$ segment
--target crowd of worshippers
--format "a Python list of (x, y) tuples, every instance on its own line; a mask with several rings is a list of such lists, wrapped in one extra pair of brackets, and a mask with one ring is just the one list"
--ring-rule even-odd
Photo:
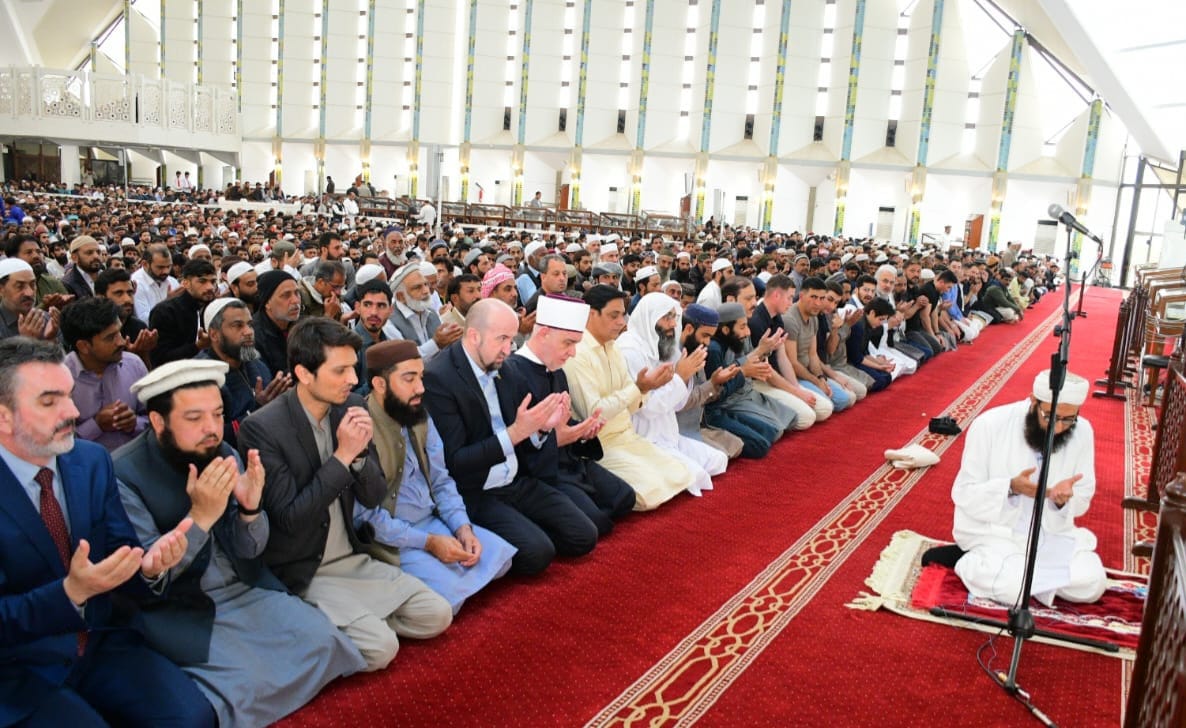
[(403, 638), (425, 639), (443, 633), (468, 598), (504, 574), (538, 575), (556, 558), (588, 555), (626, 513), (655, 509), (683, 492), (701, 496), (734, 457), (761, 458), (786, 434), (809, 428), (974, 339), (990, 323), (1019, 321), (1037, 298), (1060, 283), (1058, 267), (1009, 247), (1001, 256), (704, 225), (686, 239), (443, 227), (380, 227), (368, 221), (160, 205), (113, 196), (102, 201), (32, 194), (8, 198), (0, 283), (0, 479), (11, 492), (0, 501), (0, 698), (0, 721), (57, 724), (100, 717), (116, 724), (264, 725), (293, 712), (335, 677), (390, 665)]

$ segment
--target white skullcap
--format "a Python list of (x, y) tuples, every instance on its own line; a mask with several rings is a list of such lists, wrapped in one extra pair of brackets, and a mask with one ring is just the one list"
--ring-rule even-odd
[(35, 275), (34, 271), (28, 263), (21, 259), (13, 257), (0, 260), (0, 279), (5, 278), (16, 272), (25, 271)]
[(356, 286), (360, 286), (378, 277), (385, 271), (381, 265), (373, 264), (364, 265), (357, 270), (355, 277)]
[(565, 248), (565, 253), (571, 254), (583, 250), (583, 248), (581, 244), (574, 242), (569, 244)]
[(847, 264), (851, 260), (852, 260), (854, 256), (852, 252), (847, 252), (841, 256), (841, 264)]
[(870, 260), (869, 255), (864, 253), (860, 253), (855, 256), (854, 261), (859, 263), (860, 262), (866, 262)]
[(659, 274), (656, 266), (650, 265), (642, 267), (636, 271), (634, 278), (635, 282), (641, 282), (652, 276)]
[(601, 245), (600, 249), (600, 253), (604, 254), (618, 252), (618, 247), (616, 243), (612, 242), (606, 242)]
[[(1065, 404), (1075, 406), (1081, 406), (1086, 400), (1089, 390), (1089, 382), (1084, 378), (1068, 371), (1059, 397), (1059, 404)], [(1038, 374), (1034, 381), (1033, 388), (1033, 395), (1039, 401), (1049, 403), (1052, 399), (1052, 391), (1050, 385), (1050, 370), (1048, 369)]]
[(518, 241), (512, 240), (506, 244), (506, 249), (518, 249), (522, 250), (523, 248), (522, 244)]
[(249, 262), (241, 261), (231, 266), (227, 273), (227, 279), (228, 283), (234, 283), (245, 274), (254, 270), (254, 267)]
[(576, 332), (584, 331), (589, 315), (590, 305), (576, 299), (561, 296), (545, 295), (538, 298), (536, 313), (536, 323), (542, 326)]
[(619, 235), (615, 233), (611, 233), (613, 234), (608, 235), (603, 238), (605, 242), (615, 242), (621, 239)]
[(539, 251), (546, 249), (546, 244), (540, 240), (532, 240), (524, 249), (524, 253), (527, 258), (529, 258)]
[(663, 283), (660, 290), (665, 290), (670, 287), (676, 287), (682, 289), (682, 284), (678, 281), (674, 279), (669, 279)]
[(874, 263), (884, 263), (889, 260), (888, 256), (884, 253), (880, 253), (874, 260)]
[(224, 297), (213, 300), (207, 305), (203, 314), (202, 322), (204, 327), (210, 329), (211, 321), (227, 306), (236, 302), (243, 303), (240, 299), (232, 297)]
[(136, 244), (132, 238), (128, 237), (124, 237), (119, 244), (122, 246), (130, 246), (134, 247)]
[(427, 277), (430, 276), (437, 276), (437, 271), (436, 267), (432, 262), (424, 261), (419, 264), (419, 270), (423, 276)]
[(208, 253), (211, 253), (210, 249), (207, 245), (203, 244), (197, 244), (192, 246), (188, 249), (186, 254), (188, 258), (193, 259), (195, 255), (198, 251), (203, 250)]
[(224, 384), (228, 365), (221, 360), (186, 359), (169, 362), (160, 366), (134, 383), (130, 389), (131, 393), (138, 398), (141, 403), (146, 403), (156, 396), (170, 392), (184, 385), (208, 382), (220, 387)]
[(713, 261), (710, 272), (715, 273), (724, 269), (733, 267), (733, 262), (726, 258), (718, 258)]
[(935, 272), (931, 269), (922, 269), (920, 272), (920, 280), (925, 281), (929, 281), (935, 279)]
[(680, 251), (676, 256), (677, 259), (691, 259), (691, 254), (687, 251)]
[(393, 293), (401, 286), (404, 280), (410, 273), (419, 271), (419, 262), (412, 262), (402, 266), (392, 273), (388, 280), (388, 284), (390, 289)]

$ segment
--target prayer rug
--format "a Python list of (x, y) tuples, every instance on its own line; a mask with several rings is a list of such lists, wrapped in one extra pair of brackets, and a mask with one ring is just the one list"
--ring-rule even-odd
[[(863, 593), (847, 607), (868, 610), (884, 609), (907, 617), (987, 632), (1002, 632), (1001, 627), (931, 614), (931, 607), (941, 607), (950, 611), (961, 611), (971, 617), (991, 619), (1004, 623), (1008, 620), (1008, 608), (990, 600), (971, 597), (953, 570), (941, 565), (922, 566), (919, 559), (926, 550), (949, 542), (931, 539), (914, 532), (898, 531), (883, 552), (866, 583), (876, 594)], [(1033, 601), (1031, 609), (1036, 628), (1049, 632), (1087, 638), (1115, 645), (1120, 648), (1118, 653), (1040, 636), (1033, 639), (1047, 644), (1084, 650), (1132, 660), (1139, 638), (1143, 607), (1147, 589), (1145, 576), (1109, 571), (1107, 590), (1098, 602), (1091, 604), (1075, 604), (1056, 598), (1052, 608)]]

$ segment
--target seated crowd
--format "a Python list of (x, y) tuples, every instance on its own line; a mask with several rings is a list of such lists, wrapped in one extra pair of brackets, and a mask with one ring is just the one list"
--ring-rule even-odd
[[(0, 504), (0, 722), (213, 725), (264, 725), (295, 711), (335, 677), (389, 666), (403, 638), (430, 639), (447, 629), (468, 598), (502, 575), (538, 575), (558, 556), (583, 557), (629, 512), (656, 509), (683, 492), (703, 497), (733, 458), (763, 458), (778, 440), (821, 423), (924, 366), (935, 367), (994, 323), (1019, 321), (1037, 298), (1060, 283), (1058, 265), (1008, 249), (999, 255), (706, 225), (686, 240), (425, 225), (400, 227), (324, 209), (290, 216), (267, 210), (234, 211), (129, 198), (109, 187), (104, 197), (7, 192), (0, 283), (0, 479), (11, 492)], [(113, 670), (137, 692), (113, 684)]]

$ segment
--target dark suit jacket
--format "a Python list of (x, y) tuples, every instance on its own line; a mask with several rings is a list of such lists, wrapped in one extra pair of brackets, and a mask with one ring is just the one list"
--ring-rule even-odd
[(69, 293), (74, 295), (76, 300), (94, 296), (90, 287), (84, 279), (84, 275), (80, 269), (75, 266), (65, 273), (61, 280), (63, 284), (67, 289)]
[[(505, 461), (501, 443), (494, 434), (485, 397), (475, 377), (461, 342), (455, 342), (426, 365), (424, 403), (433, 419), (444, 444), (446, 464), (457, 485), (459, 493), (473, 495), (481, 492), (492, 466)], [(504, 421), (508, 427), (513, 423), (517, 407), (511, 400), (508, 386), (496, 379), (496, 388)], [(520, 474), (524, 471), (520, 462)]]
[[(264, 557), (266, 563), (289, 590), (299, 595), (305, 592), (323, 557), (328, 534), (329, 521), (328, 510), (336, 500), (341, 509), (351, 542), (356, 552), (365, 552), (353, 529), (353, 511), (355, 499), (367, 508), (378, 506), (386, 495), (386, 482), (373, 441), (369, 446), (365, 464), (356, 472), (332, 457), (322, 465), (310, 423), (294, 387), (245, 419), (239, 431), (239, 447), (244, 459), (249, 449), (258, 449), (267, 476), (262, 503), (268, 515), (271, 531)], [(351, 394), (344, 404), (330, 408), (329, 429), (336, 449), (336, 429), (349, 406), (366, 407), (365, 399)]]
[[(61, 685), (76, 659), (77, 631), (114, 629), (111, 593), (90, 598), (81, 617), (64, 592), (63, 581), (68, 572), (38, 511), (7, 465), (0, 459), (0, 725), (8, 725), (30, 712), (52, 687)], [(103, 447), (77, 438), (74, 448), (57, 459), (69, 520), (72, 553), (81, 538), (89, 541), (91, 562), (98, 562), (123, 545), (140, 545), (121, 503), (110, 456)], [(137, 599), (150, 594), (137, 575), (114, 592)]]

